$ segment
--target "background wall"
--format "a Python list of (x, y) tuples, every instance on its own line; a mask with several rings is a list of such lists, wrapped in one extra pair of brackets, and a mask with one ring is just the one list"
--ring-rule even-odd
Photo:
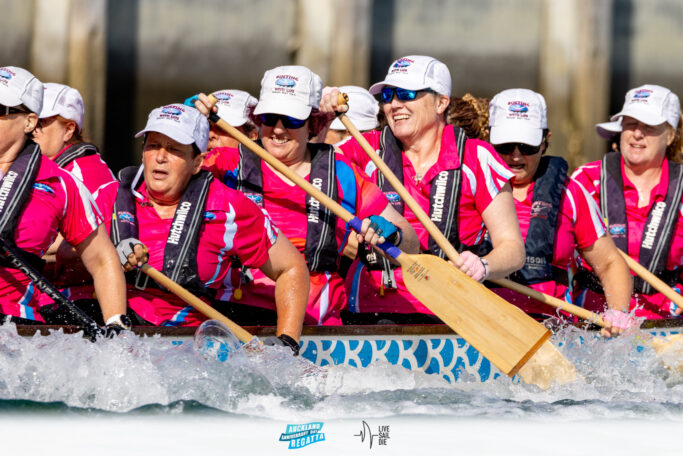
[(143, 127), (149, 110), (163, 104), (180, 101), (195, 92), (237, 87), (257, 95), (264, 70), (283, 64), (304, 64), (315, 70), (328, 85), (353, 84), (367, 86), (383, 77), (391, 61), (405, 54), (429, 54), (447, 63), (452, 73), (454, 95), (491, 96), (505, 88), (524, 87), (542, 92), (548, 101), (550, 124), (553, 134), (551, 153), (567, 157), (573, 167), (601, 156), (606, 146), (595, 134), (593, 126), (619, 110), (627, 89), (647, 82), (665, 85), (683, 97), (683, 2), (674, 0), (187, 0), (0, 0), (0, 64), (26, 67), (43, 81), (64, 82), (81, 90), (86, 102), (86, 131), (102, 149), (107, 160), (114, 169), (138, 162), (140, 145), (132, 136)]

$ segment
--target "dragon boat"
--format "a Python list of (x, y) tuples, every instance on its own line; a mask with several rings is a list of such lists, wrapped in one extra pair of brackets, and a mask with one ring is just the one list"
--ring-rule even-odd
[[(374, 363), (386, 363), (439, 376), (453, 384), (463, 375), (483, 382), (501, 375), (500, 371), (467, 342), (445, 325), (375, 325), (353, 326), (307, 326), (303, 328), (300, 355), (318, 366), (343, 365), (354, 367), (367, 367)], [(165, 339), (169, 338), (175, 343), (192, 343), (196, 327), (134, 327), (134, 333), (140, 336), (160, 336)], [(659, 338), (683, 333), (683, 319), (645, 320), (640, 329)], [(74, 326), (19, 326), (16, 331), (23, 336), (32, 336), (37, 333), (46, 335), (51, 331), (62, 330), (66, 333), (77, 333), (80, 329)], [(244, 327), (252, 334), (260, 338), (274, 335), (275, 327)], [(591, 326), (586, 328), (597, 337), (597, 326)]]

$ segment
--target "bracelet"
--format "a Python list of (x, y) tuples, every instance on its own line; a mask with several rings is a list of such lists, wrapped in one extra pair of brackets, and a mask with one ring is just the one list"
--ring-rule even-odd
[(480, 282), (483, 282), (488, 278), (490, 270), (488, 261), (484, 258), (479, 257), (482, 264), (484, 267), (485, 272), (484, 276), (481, 280)]

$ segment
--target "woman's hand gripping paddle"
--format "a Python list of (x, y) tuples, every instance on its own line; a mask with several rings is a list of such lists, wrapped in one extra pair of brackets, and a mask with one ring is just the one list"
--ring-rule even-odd
[[(549, 330), (536, 322), (525, 314), (438, 257), (427, 255), (408, 255), (389, 243), (377, 246), (401, 265), (405, 284), (411, 293), (506, 375), (513, 376), (541, 349), (540, 355), (546, 356), (550, 350), (546, 342), (551, 334)], [(279, 161), (243, 134), (213, 113), (209, 116), (211, 121), (242, 143), (250, 150), (329, 209), (336, 215), (350, 224), (353, 229), (360, 231), (361, 221)], [(542, 367), (553, 371), (552, 375), (538, 372), (530, 373), (522, 377), (526, 381), (544, 388), (555, 382), (564, 383), (576, 377), (573, 367), (560, 356), (563, 365), (569, 364), (571, 372), (560, 375), (556, 366)], [(557, 356), (552, 355), (552, 362), (557, 362)]]
[[(453, 307), (475, 307), (483, 313), (483, 317), (488, 315), (491, 320), (495, 319), (500, 326), (506, 328), (502, 333), (497, 331), (489, 335), (490, 338), (505, 338), (507, 333), (515, 334), (520, 338), (534, 339), (538, 333), (544, 330), (549, 332), (544, 326), (534, 320), (517, 307), (511, 304), (455, 268), (449, 265), (450, 270), (458, 271), (460, 280), (467, 282), (467, 288), (474, 292), (478, 302), (462, 303), (457, 300), (450, 301)], [(519, 370), (520, 377), (527, 383), (535, 384), (544, 389), (553, 384), (563, 384), (573, 381), (578, 377), (575, 368), (546, 338), (542, 340), (537, 352), (530, 351), (527, 356), (528, 360)], [(339, 118), (346, 128), (401, 197), (450, 260), (455, 262), (459, 256), (457, 252), (393, 173), (377, 154), (372, 147), (348, 118), (342, 113)], [(337, 104), (344, 104), (349, 100), (345, 94), (340, 94)], [(507, 280), (493, 281), (507, 287)], [(479, 349), (476, 344), (468, 340), (475, 348)]]

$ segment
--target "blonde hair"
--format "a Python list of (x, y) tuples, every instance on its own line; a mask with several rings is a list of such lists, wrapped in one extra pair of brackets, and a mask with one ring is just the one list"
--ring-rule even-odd
[(488, 141), (489, 102), (489, 98), (478, 98), (468, 93), (461, 98), (457, 97), (452, 97), (447, 113), (446, 119), (447, 123), (464, 129), (468, 137), (472, 138), (476, 138)]

